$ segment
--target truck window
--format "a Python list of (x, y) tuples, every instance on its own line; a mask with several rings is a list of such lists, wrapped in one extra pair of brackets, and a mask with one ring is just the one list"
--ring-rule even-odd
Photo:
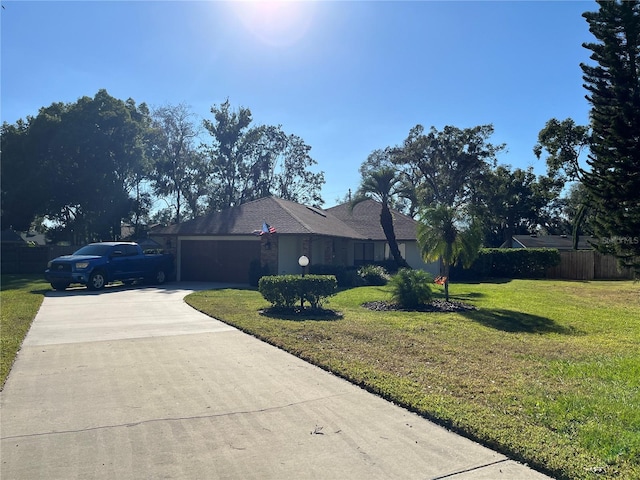
[(110, 246), (106, 245), (95, 245), (91, 244), (81, 248), (74, 253), (74, 255), (79, 255), (100, 256), (104, 256), (108, 254), (111, 248)]

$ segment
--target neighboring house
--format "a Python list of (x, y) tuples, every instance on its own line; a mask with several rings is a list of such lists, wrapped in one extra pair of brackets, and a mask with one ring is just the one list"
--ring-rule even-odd
[(2, 244), (11, 244), (25, 246), (43, 246), (47, 245), (45, 234), (31, 231), (27, 232), (17, 232), (10, 228), (2, 231), (0, 234)]
[(47, 243), (46, 237), (44, 233), (39, 233), (30, 231), (28, 232), (20, 233), (21, 238), (27, 243), (34, 246), (46, 246), (48, 242)]
[(26, 243), (19, 233), (10, 228), (0, 231), (0, 238), (2, 245), (26, 245)]
[(609, 279), (629, 279), (634, 277), (631, 268), (620, 269), (615, 256), (602, 254), (596, 251), (591, 243), (593, 239), (589, 236), (580, 236), (577, 250), (573, 250), (573, 241), (571, 236), (559, 235), (547, 235), (543, 236), (529, 235), (517, 235), (512, 237), (512, 248), (550, 248), (560, 250), (560, 264), (550, 268), (546, 271), (547, 278), (578, 280)]
[[(153, 229), (148, 236), (176, 255), (177, 279), (184, 281), (206, 281), (248, 283), (251, 266), (257, 264), (267, 268), (268, 274), (296, 274), (301, 272), (298, 262), (299, 256), (306, 255), (312, 265), (356, 266), (367, 262), (384, 260), (389, 257), (388, 248), (380, 223), (380, 204), (372, 200), (360, 203), (351, 211), (349, 205), (342, 205), (325, 210), (307, 206), (275, 197), (267, 197), (178, 224)], [(439, 264), (425, 264), (418, 253), (416, 238), (416, 221), (393, 210), (396, 234), (402, 253), (412, 267), (438, 273)]]
[[(541, 236), (535, 235), (516, 235), (512, 237), (511, 248), (548, 248), (557, 249), (561, 251), (568, 250), (573, 250), (573, 240), (571, 236), (563, 235), (539, 235)], [(593, 246), (589, 242), (592, 238), (588, 236), (579, 236), (578, 250), (593, 250)]]

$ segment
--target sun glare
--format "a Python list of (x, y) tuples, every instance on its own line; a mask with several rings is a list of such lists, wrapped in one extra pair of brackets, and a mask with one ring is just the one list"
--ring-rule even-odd
[(297, 1), (242, 1), (233, 3), (234, 10), (245, 28), (260, 41), (271, 46), (282, 47), (290, 46), (301, 40), (310, 28), (312, 20), (314, 7), (313, 2)]

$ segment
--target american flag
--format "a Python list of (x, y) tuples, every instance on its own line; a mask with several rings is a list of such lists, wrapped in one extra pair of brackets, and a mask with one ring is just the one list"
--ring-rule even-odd
[(261, 234), (269, 233), (270, 234), (276, 233), (276, 229), (265, 222), (263, 222), (263, 224)]
[(276, 233), (276, 228), (271, 226), (265, 222), (263, 222), (263, 225), (261, 230), (254, 230), (252, 233), (257, 235), (270, 234)]

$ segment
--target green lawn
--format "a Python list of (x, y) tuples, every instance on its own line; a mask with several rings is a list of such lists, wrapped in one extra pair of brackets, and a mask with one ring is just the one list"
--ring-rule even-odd
[(260, 310), (269, 306), (256, 291), (234, 289), (193, 293), (186, 299), (192, 306), (299, 356), (410, 409), (561, 479), (640, 478), (640, 285), (629, 282), (584, 282), (517, 280), (506, 282), (450, 285), (453, 298), (478, 306), (479, 310), (463, 313), (372, 312), (361, 307), (362, 302), (389, 299), (387, 287), (366, 287), (342, 291), (326, 306), (343, 314), (342, 318), (293, 320), (261, 315)]
[[(389, 299), (387, 287), (366, 287), (340, 292), (327, 306), (343, 314), (341, 318), (296, 320), (262, 316), (259, 311), (269, 306), (256, 291), (235, 289), (194, 293), (186, 299), (194, 307), (238, 327), (440, 423), (559, 478), (628, 479), (640, 478), (640, 285), (629, 282), (577, 282), (516, 280), (502, 283), (454, 284), (450, 287), (454, 298), (480, 307), (477, 311), (461, 313), (373, 312), (360, 307), (366, 301)], [(5, 381), (14, 359), (49, 286), (38, 276), (2, 276), (1, 311), (1, 386)]]
[(49, 284), (45, 282), (41, 275), (1, 275), (0, 304), (0, 389), (3, 387), (17, 353), (43, 300), (44, 291), (50, 290)]

